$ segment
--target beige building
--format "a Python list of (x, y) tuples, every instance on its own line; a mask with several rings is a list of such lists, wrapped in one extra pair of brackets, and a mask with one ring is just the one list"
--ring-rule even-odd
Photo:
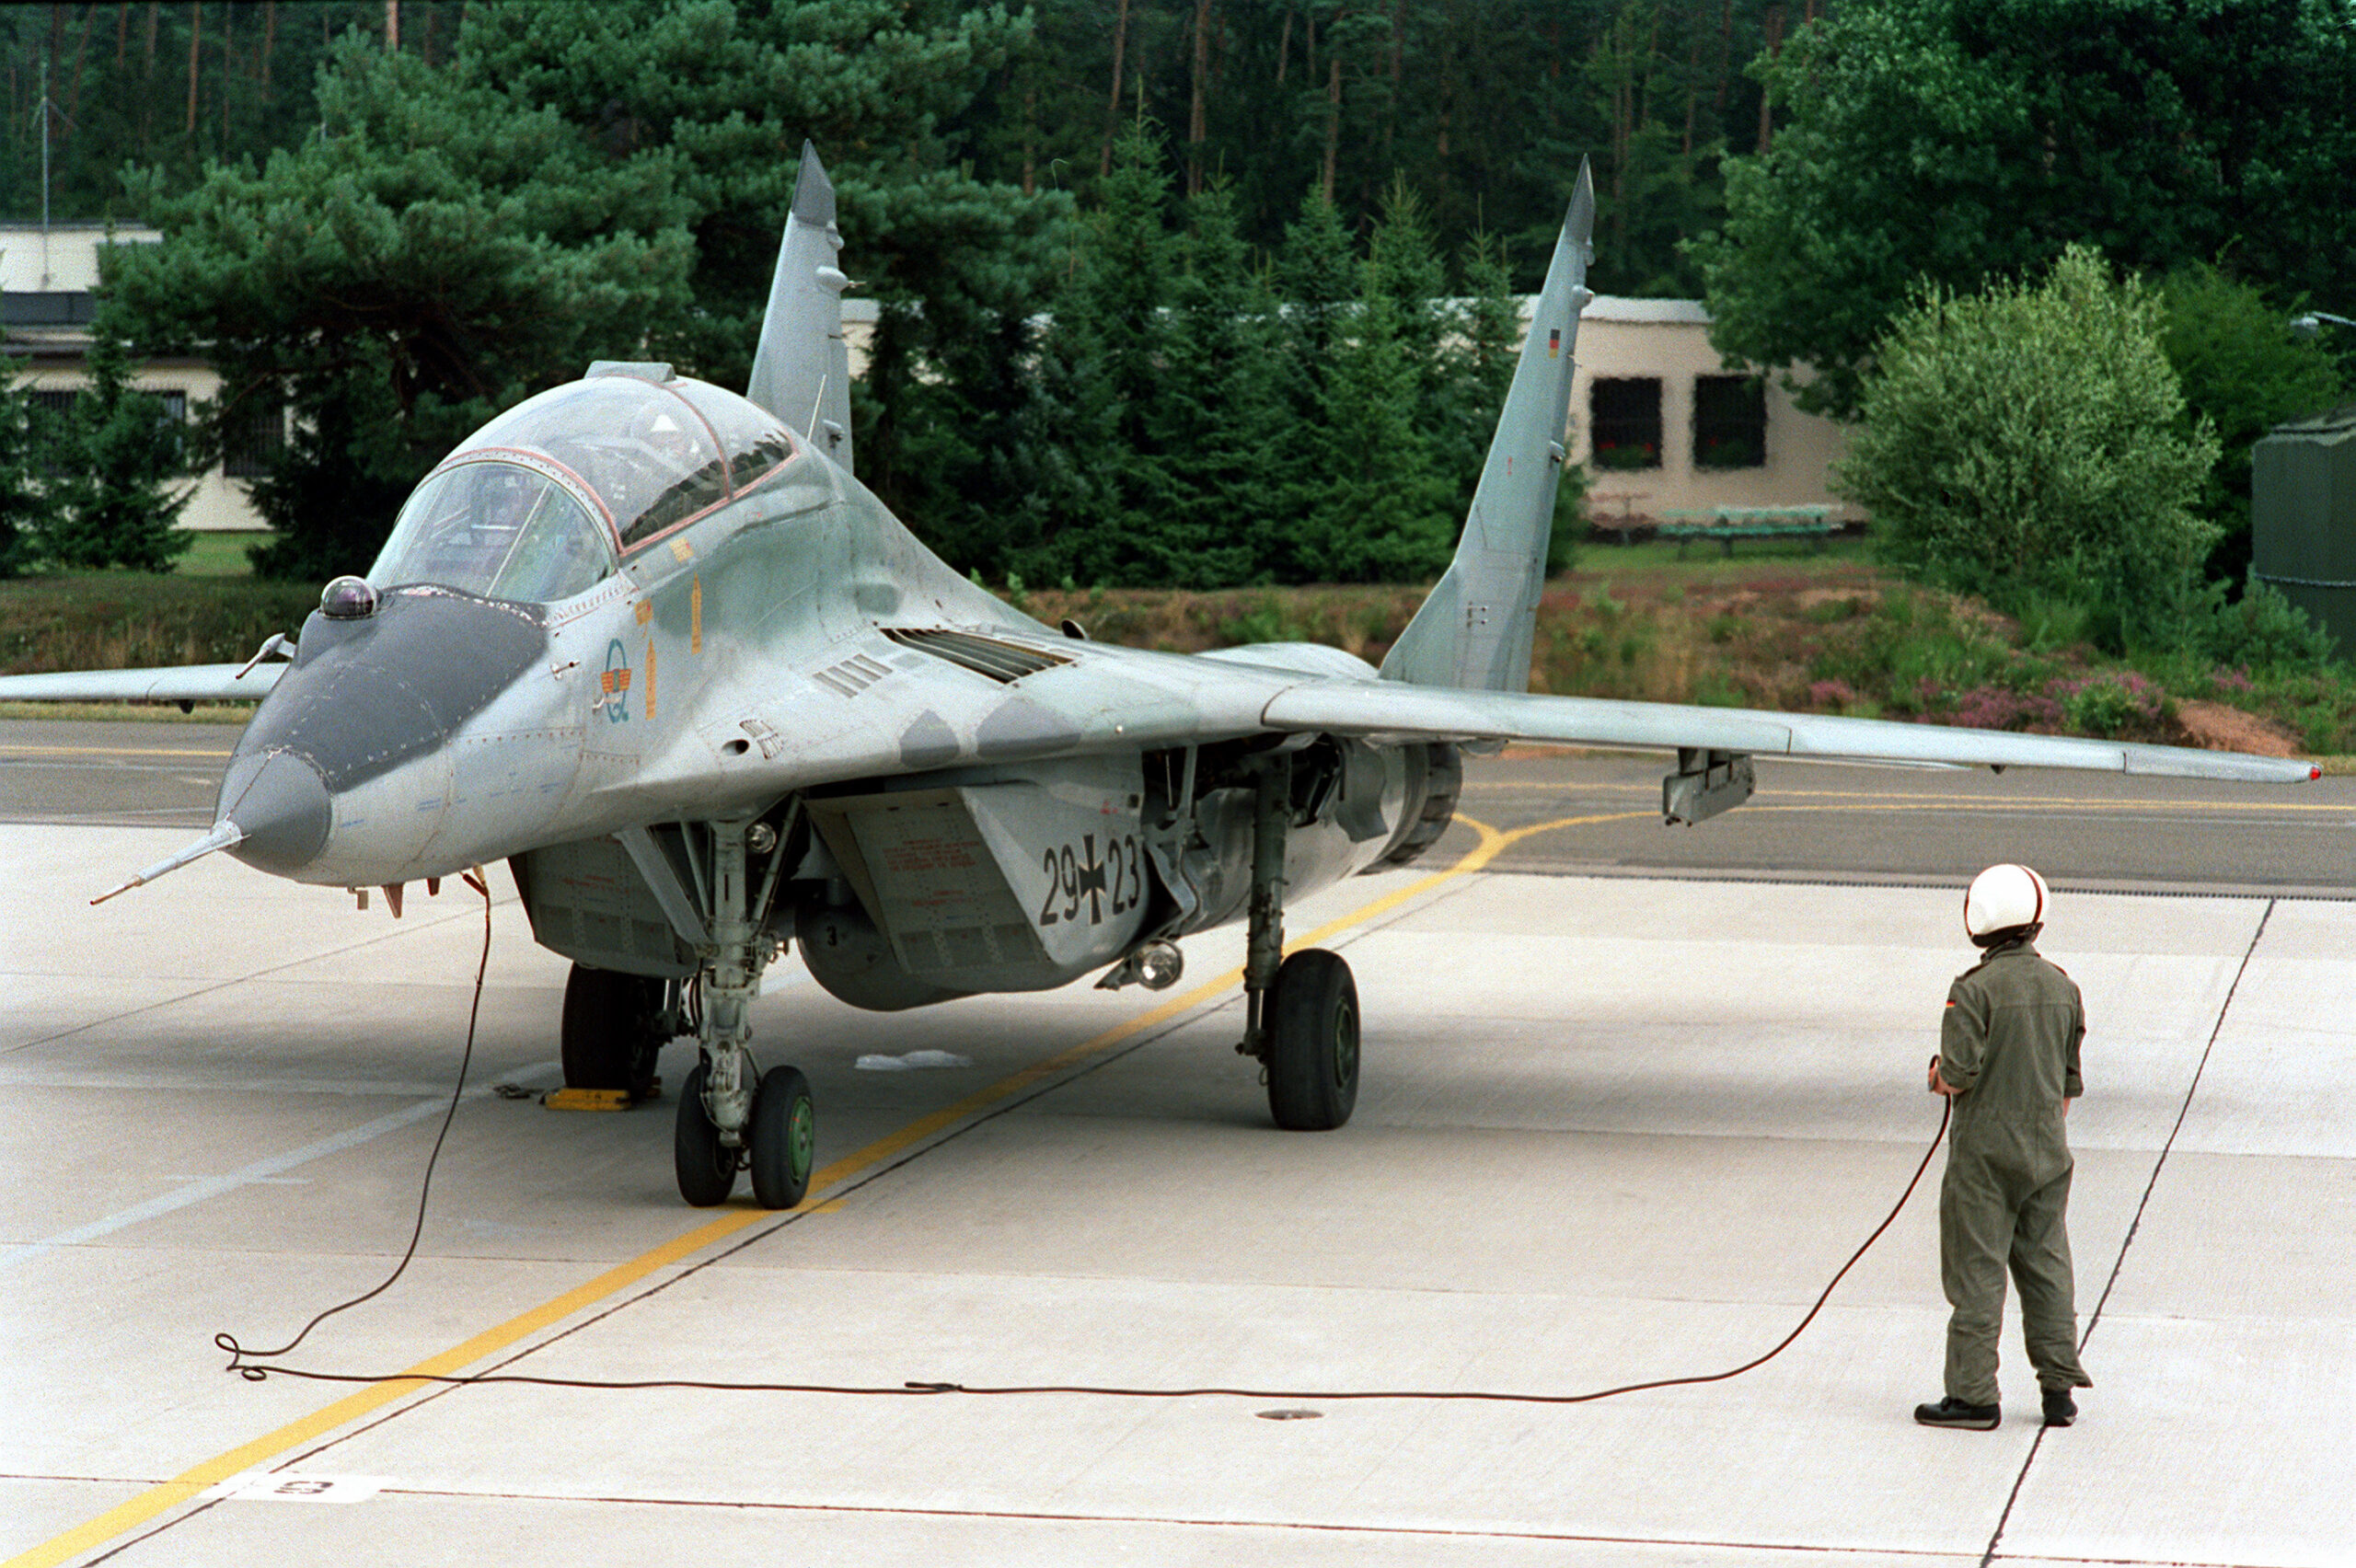
[[(105, 245), (155, 243), (161, 236), (150, 228), (59, 224), (51, 225), (0, 225), (0, 326), (4, 326), (9, 370), (24, 378), (37, 402), (67, 408), (87, 378), (85, 368), (100, 251)], [(260, 450), (192, 478), (194, 493), (179, 519), (183, 527), (210, 531), (256, 530), (264, 526), (237, 479), (239, 467), (257, 474), (268, 451)], [(159, 359), (144, 363), (134, 379), (137, 387), (163, 398), (167, 418), (185, 421), (193, 404), (214, 397), (220, 385), (217, 374), (195, 359)]]
[(1836, 422), (1798, 410), (1773, 375), (1754, 378), (1727, 371), (1708, 341), (1709, 315), (1699, 302), (1598, 296), (1583, 313), (1577, 336), (1569, 451), (1590, 473), (1588, 513), (1600, 525), (1665, 521), (1721, 507), (1828, 506), (1837, 519), (1860, 516), (1826, 489), (1827, 466), (1842, 451), (1846, 432)]

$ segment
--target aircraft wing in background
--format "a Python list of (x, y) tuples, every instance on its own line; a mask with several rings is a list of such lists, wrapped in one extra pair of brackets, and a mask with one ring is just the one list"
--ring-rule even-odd
[(2310, 762), (2251, 755), (1842, 717), (1506, 692), (1407, 686), (1397, 682), (1329, 679), (1293, 686), (1268, 703), (1262, 719), (1270, 728), (1384, 740), (1513, 741), (1679, 751), (1680, 770), (1664, 780), (1664, 812), (1673, 820), (1694, 822), (1740, 803), (1751, 794), (1750, 757), (1761, 756), (1910, 766), (2030, 767), (2248, 782), (2304, 782), (2321, 776)]
[(265, 663), (248, 666), (225, 663), (157, 668), (79, 671), (0, 676), (0, 701), (179, 702), (259, 701), (273, 688), (286, 663)]

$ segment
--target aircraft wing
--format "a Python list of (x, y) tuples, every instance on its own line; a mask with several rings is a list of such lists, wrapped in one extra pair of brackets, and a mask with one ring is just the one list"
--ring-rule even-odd
[(0, 676), (0, 700), (121, 702), (126, 701), (256, 701), (267, 695), (287, 665), (282, 663), (267, 663), (247, 669), (241, 680), (237, 674), (243, 666), (226, 663), (160, 668), (84, 671)]
[(1327, 679), (1294, 685), (1268, 703), (1262, 717), (1269, 728), (1380, 739), (1494, 740), (1658, 749), (1687, 748), (1754, 755), (1891, 764), (2050, 767), (2252, 782), (2307, 782), (2321, 771), (2307, 762), (2243, 754), (1840, 717), (1518, 693), (1410, 686), (1398, 682)]

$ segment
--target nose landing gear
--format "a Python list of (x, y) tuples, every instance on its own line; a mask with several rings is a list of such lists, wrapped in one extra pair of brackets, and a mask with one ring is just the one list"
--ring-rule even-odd
[(757, 898), (752, 896), (747, 876), (748, 838), (765, 850), (777, 847), (777, 836), (764, 825), (738, 822), (710, 824), (710, 938), (700, 981), (699, 1062), (689, 1075), (679, 1102), (674, 1139), (676, 1182), (685, 1202), (706, 1208), (728, 1200), (741, 1170), (750, 1169), (755, 1200), (769, 1209), (791, 1208), (805, 1196), (814, 1160), (814, 1105), (805, 1076), (789, 1066), (760, 1071), (751, 1055), (749, 1009), (774, 947), (760, 919), (781, 868), (773, 862)]

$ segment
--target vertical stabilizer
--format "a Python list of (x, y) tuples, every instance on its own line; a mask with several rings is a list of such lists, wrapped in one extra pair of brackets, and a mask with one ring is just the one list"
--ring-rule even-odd
[(848, 281), (836, 263), (842, 241), (836, 225), (836, 194), (813, 145), (805, 142), (791, 208), (786, 226), (746, 395), (849, 470), (851, 465), (848, 350), (843, 336), (840, 294)]
[(1591, 295), (1585, 285), (1594, 211), (1591, 174), (1585, 159), (1453, 561), (1381, 666), (1381, 676), (1415, 685), (1520, 692), (1527, 689), (1536, 610), (1543, 580), (1556, 492), (1562, 472), (1577, 321)]

